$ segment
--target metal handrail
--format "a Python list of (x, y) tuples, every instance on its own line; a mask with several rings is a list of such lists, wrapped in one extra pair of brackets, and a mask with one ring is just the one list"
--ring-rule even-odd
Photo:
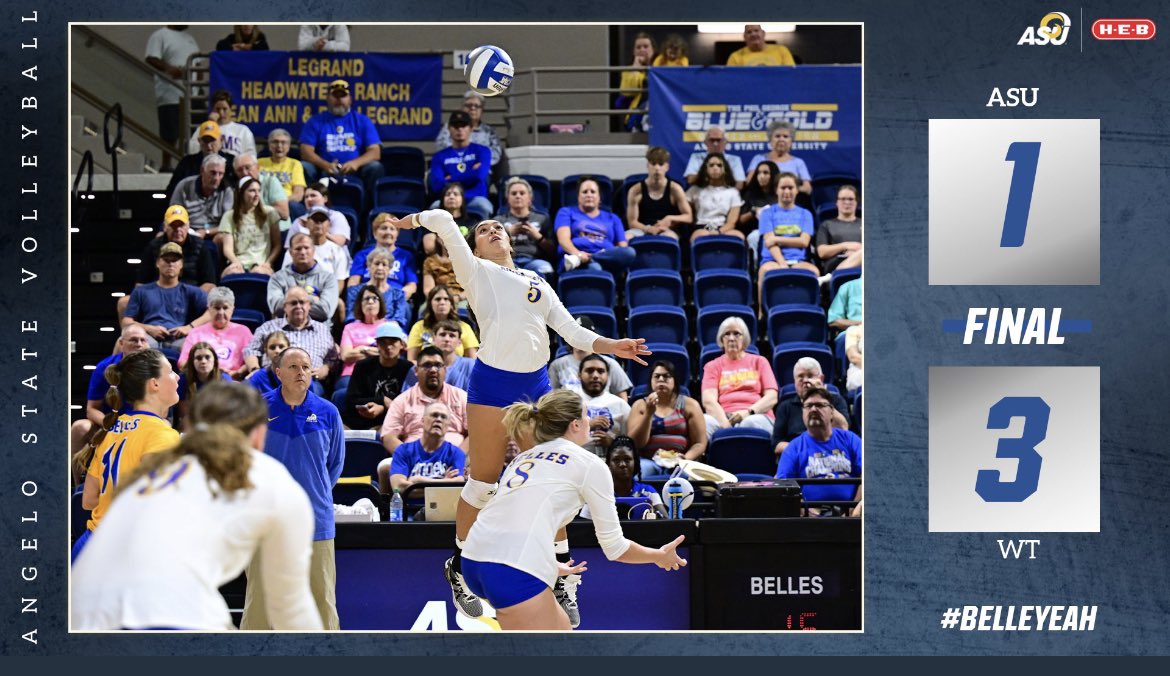
[[(168, 154), (174, 158), (179, 159), (183, 156), (169, 145), (153, 131), (143, 126), (132, 118), (127, 117), (123, 120), (125, 127), (162, 152)], [(113, 105), (98, 97), (74, 81), (71, 85), (71, 93), (104, 113), (112, 109)]]
[[(649, 66), (575, 66), (535, 67), (516, 71), (512, 89), (506, 95), (509, 112), (503, 116), (510, 126), (513, 119), (526, 118), (530, 120), (533, 137), (533, 145), (540, 145), (540, 126), (539, 121), (541, 117), (561, 117), (573, 115), (602, 115), (608, 117), (644, 114), (648, 113), (648, 108), (584, 108), (561, 110), (545, 110), (540, 107), (539, 99), (541, 95), (585, 94), (617, 94), (627, 91), (619, 87), (597, 87), (541, 89), (539, 85), (539, 75), (557, 73), (610, 73), (632, 71), (649, 71)], [(524, 112), (510, 112), (516, 109), (512, 106), (518, 98), (532, 96), (532, 109)], [(515, 80), (524, 75), (532, 76), (532, 85), (529, 91), (516, 91)]]
[(86, 193), (93, 193), (93, 153), (87, 149), (83, 155), (71, 188), (71, 195), (73, 199), (78, 199), (78, 189), (83, 173), (87, 176), (87, 182)]
[[(110, 156), (112, 181), (112, 188), (114, 208), (114, 213), (118, 214), (119, 190), (118, 151), (122, 143), (123, 125), (123, 115), (121, 103), (116, 103), (106, 113), (103, 120), (103, 147)], [(116, 122), (116, 129), (114, 139), (110, 140), (110, 123), (112, 117)]]

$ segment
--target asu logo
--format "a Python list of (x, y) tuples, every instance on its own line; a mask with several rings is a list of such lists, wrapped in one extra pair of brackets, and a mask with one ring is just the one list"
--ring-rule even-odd
[(1071, 30), (1071, 20), (1068, 15), (1061, 12), (1050, 12), (1043, 17), (1038, 27), (1028, 26), (1016, 45), (1030, 45), (1034, 46), (1053, 45), (1063, 45), (1066, 41)]

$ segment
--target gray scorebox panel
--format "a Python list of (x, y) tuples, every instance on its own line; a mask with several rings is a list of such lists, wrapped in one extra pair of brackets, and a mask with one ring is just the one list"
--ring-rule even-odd
[[(937, 285), (1097, 285), (1100, 277), (1100, 174), (1099, 119), (1050, 119), (968, 120), (934, 119), (929, 121), (929, 284)], [(1009, 146), (1016, 141), (1041, 143), (1023, 246), (1000, 247), (1012, 176), (1020, 163), (1006, 160)]]
[[(1100, 374), (1098, 367), (931, 367), (929, 375), (929, 528), (930, 532), (1100, 532)], [(1001, 483), (1015, 481), (1019, 460), (996, 458), (1000, 440), (1021, 438), (1025, 423), (1024, 417), (1014, 416), (1005, 429), (988, 429), (989, 410), (1005, 397), (1040, 397), (1051, 410), (1043, 440), (1034, 446), (1041, 459), (1037, 490), (1021, 502), (986, 502), (975, 490), (979, 470), (999, 470)]]

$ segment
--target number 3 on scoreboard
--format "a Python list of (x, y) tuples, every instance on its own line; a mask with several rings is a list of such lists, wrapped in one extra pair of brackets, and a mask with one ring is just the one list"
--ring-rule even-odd
[(996, 454), (997, 459), (1018, 459), (1015, 481), (1001, 483), (999, 470), (982, 469), (978, 472), (975, 491), (986, 502), (1022, 502), (1037, 490), (1042, 458), (1034, 448), (1045, 439), (1050, 415), (1050, 408), (1044, 400), (1038, 397), (1004, 397), (989, 409), (987, 429), (1006, 429), (1013, 417), (1024, 417), (1024, 424), (1021, 436), (1017, 438), (1000, 438)]
[(1021, 247), (1024, 242), (1036, 176), (1041, 142), (1014, 142), (1009, 145), (1005, 161), (1014, 163), (1000, 244), (1000, 248)]

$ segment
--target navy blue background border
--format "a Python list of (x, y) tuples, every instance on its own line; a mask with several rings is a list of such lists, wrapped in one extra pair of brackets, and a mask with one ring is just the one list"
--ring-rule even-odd
[[(1165, 35), (1148, 42), (1098, 42), (1085, 32), (1100, 17), (1150, 18), (1170, 31), (1170, 18), (1161, 2), (1102, 2), (1080, 6), (1047, 2), (743, 2), (732, 10), (698, 0), (672, 0), (664, 13), (612, 0), (551, 4), (513, 0), (482, 2), (440, 0), (393, 7), (377, 1), (320, 3), (238, 0), (229, 5), (145, 1), (44, 3), (20, 0), (3, 8), (5, 40), (0, 41), (0, 133), (6, 152), (0, 235), (4, 293), (0, 295), (0, 353), (6, 366), (0, 390), (0, 653), (10, 655), (258, 654), (537, 655), (852, 654), (1162, 654), (1168, 652), (1170, 553), (1166, 512), (1170, 416), (1165, 416), (1168, 354), (1166, 250), (1170, 250), (1170, 222), (1164, 201), (1168, 175), (1170, 100)], [(864, 21), (865, 190), (869, 351), (866, 396), (865, 634), (821, 634), (385, 635), (68, 635), (65, 612), (67, 499), (62, 468), (67, 426), (66, 384), (67, 22), (163, 20), (248, 22), (300, 21), (309, 16), (325, 21), (459, 20), (538, 21), (734, 21), (744, 19)], [(1099, 365), (1102, 370), (1102, 531), (1098, 534), (1042, 534), (1037, 561), (1001, 560), (993, 534), (928, 534), (927, 529), (927, 374), (930, 365), (1014, 365)], [(1102, 283), (1095, 287), (930, 287), (927, 283), (927, 119), (932, 118), (1101, 118)], [(1093, 320), (1093, 332), (1073, 336), (1061, 347), (962, 346), (960, 336), (940, 331), (942, 319), (964, 317), (968, 306), (1063, 306), (1066, 318)], [(943, 609), (968, 604), (1098, 604), (1096, 631), (1085, 633), (963, 632), (939, 629)], [(1055, 9), (1073, 17), (1073, 34), (1063, 47), (1016, 46), (1022, 31)], [(992, 87), (1041, 87), (1038, 106), (1010, 110), (985, 107)], [(20, 142), (20, 122), (40, 128), (39, 136)], [(20, 613), (20, 598), (38, 598), (37, 613)], [(39, 167), (19, 169), (20, 154), (39, 156)], [(20, 111), (23, 96), (38, 96), (38, 111)], [(19, 321), (36, 319), (40, 333), (21, 333)], [(21, 496), (21, 483), (32, 480), (39, 486), (34, 497)], [(39, 279), (21, 286), (20, 266), (38, 273)], [(21, 196), (18, 187), (36, 180), (40, 194)], [(39, 359), (20, 362), (20, 348), (39, 349)], [(21, 253), (21, 239), (36, 236), (37, 251)], [(38, 82), (21, 77), (20, 69), (38, 65)], [(35, 35), (40, 49), (20, 50), (20, 42)], [(40, 549), (20, 550), (20, 539), (34, 537)], [(31, 208), (39, 210), (36, 224), (19, 220)], [(20, 443), (27, 432), (40, 435), (36, 446)], [(34, 9), (40, 11), (37, 24), (19, 22)], [(19, 381), (38, 374), (35, 393)], [(34, 566), (38, 577), (25, 583), (20, 574)], [(37, 646), (20, 638), (35, 627)], [(20, 522), (36, 509), (38, 524)], [(40, 410), (22, 419), (21, 405)]]

